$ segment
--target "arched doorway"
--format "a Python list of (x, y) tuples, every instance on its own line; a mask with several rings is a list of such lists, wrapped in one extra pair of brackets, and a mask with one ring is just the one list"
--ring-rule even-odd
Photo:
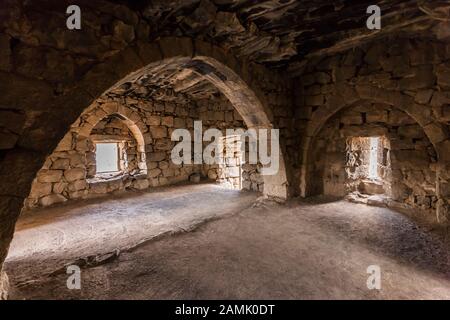
[(427, 211), (432, 219), (437, 218), (436, 214), (438, 207), (438, 195), (436, 182), (438, 155), (434, 145), (420, 124), (405, 112), (394, 106), (375, 102), (368, 100), (359, 100), (351, 105), (340, 109), (320, 126), (316, 135), (311, 138), (310, 148), (306, 156), (305, 175), (306, 179), (304, 187), (307, 195), (316, 195), (321, 194), (342, 197), (352, 192), (358, 192), (364, 194), (383, 194), (391, 201), (413, 208)]
[[(51, 103), (55, 105), (55, 112), (48, 115), (41, 124), (45, 123), (46, 129), (53, 136), (35, 140), (36, 135), (42, 135), (39, 130), (30, 130), (23, 135), (23, 141), (37, 141), (33, 149), (9, 150), (4, 159), (5, 163), (11, 164), (10, 171), (22, 172), (21, 179), (15, 182), (15, 189), (10, 191), (15, 195), (2, 197), (2, 212), (7, 212), (8, 222), (1, 234), (2, 247), (0, 253), (0, 261), (4, 260), (13, 234), (14, 226), (22, 206), (23, 199), (29, 192), (32, 180), (36, 177), (36, 173), (42, 166), (47, 155), (56, 148), (70, 126), (79, 120), (87, 105), (93, 105), (98, 97), (115, 89), (121, 90), (130, 83), (146, 75), (160, 71), (173, 72), (177, 68), (181, 68), (194, 75), (197, 80), (209, 82), (229, 100), (248, 128), (261, 129), (273, 129), (271, 120), (273, 118), (265, 101), (260, 99), (262, 92), (252, 80), (250, 67), (229, 56), (220, 49), (201, 42), (193, 42), (189, 39), (161, 39), (158, 43), (148, 44), (140, 44), (135, 48), (126, 49), (90, 70), (83, 79), (76, 84), (72, 90), (56, 97)], [(283, 156), (280, 151), (280, 166), (277, 174), (264, 177), (264, 195), (284, 199), (288, 197), (288, 186)], [(57, 105), (66, 105), (64, 118), (57, 111)], [(5, 173), (7, 186), (10, 177)]]

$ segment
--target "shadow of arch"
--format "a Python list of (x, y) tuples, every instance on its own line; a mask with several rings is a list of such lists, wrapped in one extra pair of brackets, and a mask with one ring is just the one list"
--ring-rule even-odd
[(329, 119), (345, 108), (349, 108), (363, 102), (382, 103), (389, 105), (405, 113), (413, 119), (416, 123), (420, 125), (424, 132), (436, 151), (438, 163), (441, 159), (446, 147), (443, 143), (450, 137), (447, 128), (441, 123), (431, 118), (424, 107), (415, 103), (413, 98), (401, 94), (401, 93), (370, 86), (365, 86), (355, 89), (347, 85), (343, 85), (337, 91), (340, 93), (328, 96), (326, 105), (318, 109), (311, 117), (306, 128), (306, 135), (303, 140), (300, 191), (302, 198), (308, 195), (307, 185), (308, 177), (308, 167), (311, 144), (313, 140)]

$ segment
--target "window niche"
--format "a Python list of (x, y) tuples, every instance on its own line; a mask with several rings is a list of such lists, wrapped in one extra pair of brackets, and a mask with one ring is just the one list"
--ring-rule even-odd
[(358, 191), (365, 194), (384, 194), (389, 187), (387, 176), (390, 164), (389, 157), (389, 148), (387, 138), (382, 137), (352, 137), (347, 140), (347, 157), (346, 162), (347, 186), (350, 192), (354, 191)]
[(146, 167), (144, 154), (140, 150), (144, 146), (139, 146), (137, 141), (125, 121), (118, 115), (111, 115), (98, 123), (91, 132), (90, 138), (93, 144), (93, 150), (87, 154), (88, 166), (88, 178), (90, 183), (99, 182), (114, 179), (119, 179), (125, 176), (134, 176), (145, 172)]

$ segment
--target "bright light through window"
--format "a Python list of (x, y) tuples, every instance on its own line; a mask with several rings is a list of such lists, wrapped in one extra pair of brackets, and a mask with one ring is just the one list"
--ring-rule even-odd
[(378, 177), (378, 152), (379, 138), (375, 137), (371, 137), (370, 140), (370, 148), (369, 169), (369, 178), (373, 179), (377, 179)]
[(99, 173), (114, 172), (119, 171), (118, 164), (118, 143), (96, 143), (96, 172)]

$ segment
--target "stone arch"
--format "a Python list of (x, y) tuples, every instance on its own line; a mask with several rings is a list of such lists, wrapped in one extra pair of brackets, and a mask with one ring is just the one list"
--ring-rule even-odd
[[(307, 181), (308, 192), (312, 195), (324, 194), (328, 196), (343, 197), (354, 192), (383, 194), (389, 202), (398, 201), (423, 210), (432, 213), (436, 199), (435, 172), (436, 153), (432, 145), (419, 124), (404, 112), (385, 104), (374, 104), (366, 101), (347, 107), (329, 119), (313, 140), (314, 145), (309, 156), (308, 172), (310, 177)], [(377, 144), (376, 176), (369, 176), (369, 137), (378, 137)]]
[[(139, 152), (145, 155), (145, 139), (142, 132), (142, 123), (138, 121), (139, 115), (134, 111), (126, 107), (115, 102), (109, 102), (101, 107), (96, 105), (90, 107), (80, 116), (86, 119), (77, 129), (78, 137), (88, 138), (94, 127), (104, 118), (114, 115), (119, 115), (131, 132), (136, 140), (138, 151)], [(71, 137), (66, 135), (63, 139), (70, 139)], [(57, 146), (56, 150), (58, 150)]]
[(430, 108), (426, 108), (415, 103), (413, 98), (400, 93), (372, 86), (358, 86), (355, 88), (345, 84), (337, 85), (336, 93), (327, 97), (327, 103), (314, 112), (306, 127), (306, 135), (303, 139), (302, 148), (302, 158), (300, 187), (301, 197), (307, 197), (307, 174), (308, 158), (311, 146), (311, 142), (328, 120), (340, 111), (363, 101), (370, 101), (376, 103), (384, 103), (392, 106), (404, 112), (417, 122), (422, 128), (435, 149), (439, 163), (445, 163), (445, 151), (447, 147), (445, 144), (448, 140), (450, 136), (445, 125), (433, 119), (430, 115)]
[[(48, 145), (37, 146), (44, 152), (40, 155), (41, 161), (63, 138), (60, 132), (67, 132), (67, 128), (85, 111), (83, 106), (91, 105), (95, 99), (110, 90), (153, 70), (157, 70), (168, 64), (176, 65), (192, 69), (195, 73), (211, 82), (227, 97), (244, 120), (248, 128), (263, 129), (273, 128), (273, 115), (264, 94), (263, 90), (257, 85), (258, 79), (262, 78), (267, 71), (261, 66), (250, 64), (246, 61), (241, 61), (229, 54), (221, 48), (202, 41), (185, 38), (166, 37), (151, 43), (139, 42), (125, 49), (89, 70), (71, 91), (54, 99), (52, 105), (66, 105), (68, 112), (66, 117), (60, 117), (56, 114), (49, 114), (45, 125), (55, 133), (54, 137), (45, 141)], [(282, 151), (280, 149), (280, 166), (278, 174), (264, 177), (265, 195), (283, 199), (288, 198), (288, 183), (285, 163)], [(92, 115), (89, 123), (94, 122), (97, 115)], [(91, 126), (86, 126), (84, 130), (88, 131)], [(36, 166), (32, 171), (37, 171)], [(81, 134), (86, 135), (86, 131)]]
[[(63, 90), (57, 90), (49, 83), (44, 80), (33, 81), (14, 77), (15, 84), (22, 90), (20, 99), (16, 97), (17, 89), (11, 93), (0, 97), (0, 104), (18, 106), (22, 110), (32, 105), (34, 110), (40, 111), (21, 118), (23, 125), (20, 134), (9, 147), (1, 152), (2, 167), (0, 173), (3, 182), (0, 186), (0, 214), (3, 226), (0, 232), (0, 264), (5, 260), (14, 231), (15, 224), (19, 216), (25, 197), (29, 194), (32, 182), (48, 155), (52, 152), (84, 110), (88, 106), (103, 93), (118, 84), (123, 80), (138, 73), (145, 67), (159, 61), (176, 57), (185, 57), (190, 60), (199, 60), (222, 72), (206, 72), (222, 89), (226, 89), (227, 94), (238, 97), (235, 106), (247, 122), (247, 127), (264, 128), (272, 128), (273, 117), (263, 91), (256, 83), (269, 73), (264, 67), (239, 60), (221, 48), (205, 42), (188, 38), (177, 38), (167, 37), (151, 43), (138, 41), (112, 56), (105, 57), (87, 71), (79, 70), (82, 75), (77, 82), (66, 84)], [(280, 168), (277, 175), (265, 177), (265, 195), (281, 198), (288, 198), (288, 183), (283, 155), (280, 151)], [(282, 80), (276, 75), (271, 75), (271, 81)]]
[[(210, 82), (220, 90), (229, 100), (243, 119), (248, 128), (263, 129), (273, 129), (273, 115), (263, 92), (257, 84), (258, 79), (264, 76), (266, 70), (261, 66), (250, 64), (246, 61), (240, 61), (220, 48), (205, 42), (186, 38), (177, 38), (167, 37), (152, 43), (138, 43), (135, 47), (126, 49), (108, 62), (113, 65), (130, 66), (124, 70), (120, 67), (120, 75), (114, 75), (117, 81), (106, 88), (102, 87), (92, 87), (92, 82), (100, 81), (105, 82), (104, 77), (98, 78), (104, 69), (111, 69), (104, 64), (97, 67), (101, 70), (92, 70), (81, 84), (90, 95), (97, 96), (145, 74), (161, 68), (168, 64), (180, 66), (191, 69), (197, 74)], [(264, 193), (268, 196), (285, 200), (289, 195), (285, 161), (281, 147), (278, 174), (264, 177)]]

